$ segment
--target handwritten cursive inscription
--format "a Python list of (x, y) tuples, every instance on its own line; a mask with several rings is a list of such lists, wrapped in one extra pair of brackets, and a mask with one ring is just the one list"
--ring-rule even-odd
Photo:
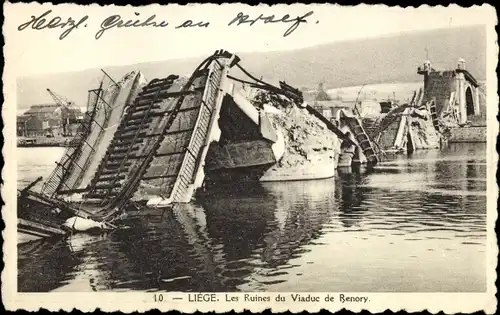
[[(30, 20), (18, 26), (18, 30), (22, 31), (31, 26), (32, 29), (36, 30), (51, 29), (58, 28), (65, 29), (59, 38), (61, 40), (70, 34), (73, 30), (78, 28), (83, 23), (88, 19), (87, 15), (81, 18), (78, 22), (70, 17), (66, 19), (64, 23), (62, 18), (58, 16), (54, 17), (48, 21), (48, 17), (53, 10), (49, 10), (37, 17), (32, 15)], [(86, 24), (83, 26), (86, 27)]]
[[(100, 30), (95, 34), (95, 39), (99, 39), (104, 33), (106, 31), (116, 27), (118, 28), (127, 27), (125, 28), (132, 27), (165, 27), (169, 25), (169, 23), (165, 21), (161, 21), (159, 22), (155, 21), (156, 15), (153, 14), (143, 21), (139, 19), (131, 20), (124, 21), (120, 15), (112, 15), (103, 20), (100, 26)], [(137, 12), (134, 14), (137, 16), (141, 15)]]
[[(30, 28), (34, 30), (54, 29), (58, 28), (63, 30), (59, 37), (60, 40), (64, 39), (74, 30), (80, 27), (87, 27), (86, 21), (90, 18), (86, 15), (78, 20), (71, 17), (64, 19), (59, 16), (50, 16), (53, 10), (48, 10), (39, 16), (31, 16), (31, 19), (18, 26), (18, 32)], [(95, 39), (98, 40), (107, 32), (117, 28), (128, 28), (147, 27), (164, 28), (170, 25), (167, 21), (158, 19), (155, 14), (151, 15), (147, 18), (143, 19), (138, 12), (134, 12), (135, 18), (129, 19), (117, 14), (111, 15), (106, 18), (101, 22), (100, 27), (95, 34)], [(283, 38), (291, 34), (303, 23), (308, 23), (307, 18), (314, 14), (312, 10), (300, 16), (292, 17), (287, 13), (280, 18), (274, 15), (267, 15), (261, 14), (256, 17), (251, 17), (247, 14), (240, 12), (228, 23), (228, 26), (236, 25), (237, 26), (245, 24), (251, 26), (257, 23), (270, 24), (280, 23), (290, 25), (283, 35)], [(211, 25), (209, 21), (187, 19), (182, 23), (178, 24), (174, 24), (174, 29), (192, 29), (207, 28)]]
[(209, 22), (204, 22), (202, 21), (198, 22), (194, 22), (191, 20), (186, 20), (186, 21), (179, 25), (175, 27), (176, 29), (183, 28), (199, 27), (203, 27), (207, 28), (210, 24)]
[(230, 22), (229, 21), (228, 27), (236, 23), (236, 27), (242, 24), (248, 24), (251, 26), (260, 21), (263, 21), (264, 24), (271, 23), (292, 23), (283, 35), (284, 38), (289, 35), (295, 31), (301, 23), (307, 23), (306, 18), (310, 16), (315, 12), (310, 11), (302, 16), (298, 16), (295, 18), (291, 18), (289, 14), (285, 14), (284, 16), (279, 19), (274, 16), (276, 15), (263, 16), (265, 15), (261, 14), (256, 18), (251, 18), (247, 15), (241, 12), (239, 12), (235, 18)]

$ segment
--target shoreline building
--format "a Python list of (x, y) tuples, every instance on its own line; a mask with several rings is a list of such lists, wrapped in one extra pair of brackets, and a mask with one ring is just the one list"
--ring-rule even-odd
[(377, 101), (368, 99), (350, 100), (346, 100), (339, 97), (333, 99), (324, 91), (322, 83), (319, 83), (317, 94), (312, 107), (316, 110), (320, 112), (324, 117), (330, 120), (335, 120), (338, 112), (342, 110), (351, 115), (358, 115), (362, 118), (376, 118), (381, 115), (382, 109), (381, 104)]
[(16, 126), (17, 125), (16, 133), (18, 137), (32, 137), (43, 136), (44, 134), (42, 121), (35, 116), (23, 115), (21, 116), (17, 116)]
[(83, 115), (80, 108), (68, 108), (55, 104), (36, 104), (38, 105), (33, 105), (22, 115), (17, 117), (17, 135), (26, 137), (45, 136), (70, 136), (75, 134), (79, 124), (83, 118)]

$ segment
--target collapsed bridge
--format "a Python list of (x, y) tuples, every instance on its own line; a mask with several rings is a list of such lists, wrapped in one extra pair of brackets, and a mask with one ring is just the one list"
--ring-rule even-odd
[[(208, 182), (249, 178), (258, 179), (280, 161), (287, 150), (282, 129), (270, 118), (268, 110), (251, 103), (241, 90), (235, 87), (235, 83), (246, 84), (252, 88), (265, 90), (293, 101), (327, 130), (339, 140), (354, 145), (361, 145), (365, 152), (373, 152), (372, 144), (359, 134), (353, 139), (303, 101), (302, 93), (283, 82), (277, 87), (254, 77), (240, 65), (238, 56), (221, 50), (206, 58), (187, 79), (172, 75), (148, 82), (140, 72), (131, 72), (118, 82), (109, 77), (106, 73), (100, 87), (89, 91), (89, 108), (82, 127), (84, 131), (74, 139), (75, 145), (67, 149), (54, 171), (44, 184), (41, 193), (30, 192), (31, 196), (46, 203), (51, 203), (76, 215), (101, 221), (114, 216), (135, 201), (145, 201), (152, 206), (163, 206), (190, 201), (195, 191)], [(249, 81), (234, 77), (229, 72), (234, 66), (248, 77)], [(288, 180), (297, 178), (296, 174), (282, 176), (276, 171), (273, 177)], [(332, 156), (331, 172), (335, 170), (336, 156)], [(377, 159), (373, 154), (368, 157), (375, 164)]]

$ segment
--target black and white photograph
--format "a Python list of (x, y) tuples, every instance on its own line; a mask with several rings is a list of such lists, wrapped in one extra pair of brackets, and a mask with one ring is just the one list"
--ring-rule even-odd
[(369, 293), (489, 293), (496, 309), (494, 285), (497, 249), (494, 227), (497, 194), (495, 145), (498, 103), (495, 71), (498, 50), (493, 7), (400, 8), (362, 6), (344, 7), (331, 5), (249, 6), (244, 4), (221, 6), (200, 4), (184, 7), (120, 7), (38, 4), (6, 5), (12, 15), (3, 27), (6, 38), (6, 73), (10, 77), (2, 116), (5, 121), (3, 157), (13, 156), (7, 178), (12, 199), (4, 199), (12, 225), (10, 240), (16, 273), (8, 276), (18, 294), (38, 293), (105, 292), (150, 293), (141, 299), (160, 302), (173, 292), (181, 303), (219, 301), (242, 303), (274, 302), (276, 294), (288, 291), (285, 304), (316, 301), (315, 293), (329, 293), (339, 309), (351, 302), (362, 308), (377, 302)]

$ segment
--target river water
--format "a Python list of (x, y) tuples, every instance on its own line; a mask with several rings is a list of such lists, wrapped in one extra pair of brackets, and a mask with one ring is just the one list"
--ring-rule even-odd
[[(269, 183), (223, 189), (208, 196), (201, 197), (191, 204), (126, 222), (128, 227), (103, 235), (76, 234), (66, 239), (46, 241), (18, 248), (18, 291), (98, 291), (103, 290), (126, 291), (136, 290), (197, 291), (218, 291), (415, 292), (469, 292), (486, 291), (486, 144), (455, 144), (443, 150), (420, 151), (410, 156), (397, 156), (378, 165), (375, 169), (356, 172), (340, 171), (336, 178), (316, 181)], [(63, 151), (59, 148), (18, 148), (19, 185), (24, 185), (39, 176), (47, 176)]]

